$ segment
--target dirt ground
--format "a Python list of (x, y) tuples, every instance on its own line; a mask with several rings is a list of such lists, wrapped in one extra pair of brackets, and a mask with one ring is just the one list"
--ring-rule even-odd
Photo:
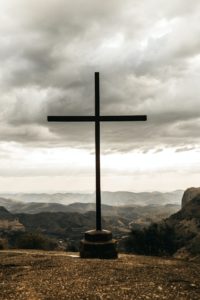
[(164, 259), (152, 257), (128, 255), (120, 255), (118, 260), (80, 259), (77, 253), (54, 252), (32, 251), (0, 251), (0, 299), (28, 300), (57, 299), (55, 300), (65, 299), (74, 300), (79, 299), (84, 300), (103, 299), (150, 299), (174, 299), (195, 299), (200, 300), (200, 263), (188, 262), (172, 259)]

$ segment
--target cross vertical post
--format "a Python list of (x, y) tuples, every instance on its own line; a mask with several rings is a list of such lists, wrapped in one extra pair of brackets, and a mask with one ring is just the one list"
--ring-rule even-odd
[(96, 170), (96, 230), (100, 230), (102, 229), (101, 222), (101, 189), (100, 170), (100, 123), (99, 119), (100, 113), (100, 97), (99, 78), (99, 72), (95, 72), (95, 150)]

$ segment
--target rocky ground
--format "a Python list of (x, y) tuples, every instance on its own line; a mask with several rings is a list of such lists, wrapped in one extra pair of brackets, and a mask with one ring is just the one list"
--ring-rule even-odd
[(0, 299), (31, 300), (54, 299), (59, 300), (64, 299), (75, 300), (79, 299), (83, 300), (112, 299), (147, 299), (151, 300), (156, 299), (184, 299), (200, 299), (200, 263), (195, 263), (172, 259), (165, 259), (152, 257), (128, 255), (120, 255), (118, 260), (79, 259), (78, 254), (59, 252), (24, 251), (0, 251)]

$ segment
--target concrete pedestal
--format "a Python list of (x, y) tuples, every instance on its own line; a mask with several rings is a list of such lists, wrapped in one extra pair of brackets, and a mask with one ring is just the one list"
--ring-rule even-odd
[(117, 241), (113, 239), (112, 238), (112, 234), (110, 231), (104, 230), (99, 231), (93, 230), (85, 232), (85, 237), (80, 243), (80, 257), (83, 258), (91, 258), (112, 259), (116, 259), (118, 256), (116, 246), (117, 248)]

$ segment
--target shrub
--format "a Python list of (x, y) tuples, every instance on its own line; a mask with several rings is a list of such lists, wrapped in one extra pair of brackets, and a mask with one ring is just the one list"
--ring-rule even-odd
[(45, 236), (41, 234), (36, 232), (37, 233), (25, 233), (19, 236), (18, 240), (16, 242), (16, 246), (17, 248), (28, 249), (32, 249), (51, 250), (55, 250), (57, 246), (57, 242), (56, 241)]
[(153, 255), (157, 256), (168, 255), (172, 255), (177, 249), (175, 233), (173, 228), (164, 223), (163, 224), (159, 224), (153, 223), (148, 228), (144, 228), (140, 230), (138, 229), (131, 232), (125, 243), (125, 248), (127, 252), (133, 252), (138, 254), (147, 255)]

